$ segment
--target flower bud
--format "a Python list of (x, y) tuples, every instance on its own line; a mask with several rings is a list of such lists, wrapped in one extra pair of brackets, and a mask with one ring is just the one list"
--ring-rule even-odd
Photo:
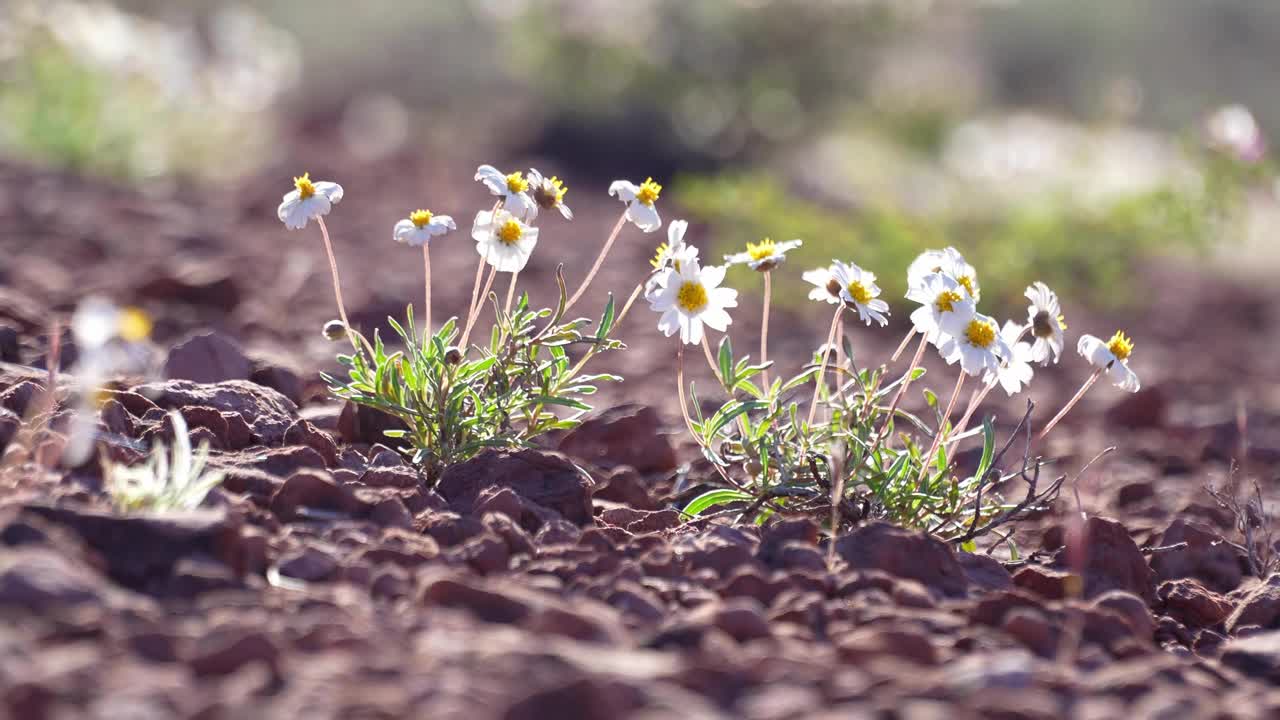
[(330, 341), (337, 341), (346, 337), (346, 326), (339, 320), (332, 320), (325, 323), (322, 330), (323, 336)]
[(446, 351), (444, 357), (445, 364), (456, 365), (460, 364), (463, 356), (461, 350), (455, 346), (450, 346)]

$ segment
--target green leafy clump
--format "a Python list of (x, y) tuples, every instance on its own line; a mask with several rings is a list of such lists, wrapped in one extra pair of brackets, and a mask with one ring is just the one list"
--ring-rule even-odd
[[(610, 374), (583, 374), (583, 368), (600, 352), (625, 347), (610, 335), (615, 325), (615, 308), (612, 296), (593, 332), (587, 329), (593, 322), (585, 317), (565, 321), (566, 294), (562, 273), (556, 272), (561, 295), (556, 309), (531, 309), (524, 293), (509, 314), (499, 307), (495, 296), (490, 295), (496, 318), (488, 344), (464, 350), (454, 347), (460, 333), (456, 319), (450, 319), (435, 334), (419, 337), (410, 307), (405, 325), (389, 319), (404, 348), (390, 353), (375, 333), (371, 354), (362, 350), (338, 359), (349, 370), (347, 379), (324, 376), (334, 395), (400, 418), (409, 429), (386, 431), (389, 437), (408, 441), (403, 450), (433, 485), (447, 467), (469, 459), (484, 449), (529, 447), (533, 439), (550, 431), (574, 429), (591, 406), (582, 399), (595, 393), (599, 382), (622, 379)], [(575, 363), (568, 353), (577, 347), (584, 350)]]
[[(718, 375), (727, 399), (712, 416), (694, 415), (690, 430), (727, 486), (699, 494), (683, 508), (690, 517), (717, 509), (760, 523), (777, 512), (810, 514), (839, 525), (876, 518), (927, 531), (944, 540), (967, 545), (1005, 524), (1043, 507), (1057, 495), (1062, 479), (1038, 486), (1040, 463), (1029, 460), (1030, 434), (1026, 452), (1006, 468), (1004, 458), (1024, 429), (1029, 433), (1030, 411), (1005, 445), (997, 453), (995, 428), (989, 418), (976, 430), (965, 431), (945, 421), (935, 393), (923, 391), (934, 418), (921, 417), (897, 407), (890, 401), (908, 376), (892, 378), (887, 367), (857, 368), (850, 345), (845, 345), (842, 359), (829, 359), (825, 368), (837, 381), (830, 386), (819, 379), (823, 361), (819, 355), (795, 377), (775, 379), (767, 388), (758, 382), (767, 365), (752, 365), (747, 358), (735, 359), (730, 341), (724, 338), (717, 353)], [(961, 472), (956, 464), (958, 443), (980, 434), (984, 448), (977, 466)], [(995, 488), (1014, 477), (1023, 479), (1022, 496), (1009, 501)], [(811, 423), (800, 410), (812, 392), (818, 404)], [(923, 377), (924, 368), (909, 370), (911, 382)], [(700, 408), (695, 388), (690, 388), (691, 408)]]
[(171, 410), (169, 417), (175, 433), (171, 453), (160, 440), (154, 443), (148, 460), (136, 467), (109, 463), (105, 466), (106, 488), (116, 508), (123, 512), (150, 511), (188, 510), (198, 507), (212, 489), (221, 483), (223, 476), (222, 472), (206, 470), (210, 447), (206, 441), (193, 451), (184, 418), (180, 413)]

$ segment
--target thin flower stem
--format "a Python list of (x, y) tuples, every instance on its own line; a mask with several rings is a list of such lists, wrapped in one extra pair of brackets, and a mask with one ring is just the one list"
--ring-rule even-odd
[(334, 292), (340, 318), (354, 349), (358, 352), (360, 348), (357, 338), (362, 339), (371, 359), (374, 354), (373, 348), (369, 344), (367, 340), (355, 333), (349, 322), (341, 290), (337, 261), (326, 224), (322, 216), (317, 216), (316, 220), (321, 231), (331, 271)]
[(973, 414), (987, 396), (996, 385), (999, 379), (994, 379), (987, 383), (980, 389), (974, 391), (964, 413), (956, 427), (954, 435), (958, 436), (963, 434)]
[(873, 456), (881, 444), (885, 442), (889, 426), (892, 422), (897, 409), (909, 385), (913, 380), (912, 376), (919, 364), (928, 343), (928, 335), (922, 335), (918, 348), (888, 409), (885, 422), (881, 427), (866, 456), (869, 458)]
[(424, 283), (425, 287), (424, 296), (425, 330), (425, 335), (429, 338), (432, 334), (432, 305), (431, 282), (431, 266), (429, 248), (429, 242), (423, 244), (424, 276)]
[(917, 488), (923, 482), (934, 455), (943, 444), (948, 434), (947, 429), (947, 424), (953, 411), (967, 375), (965, 371), (961, 369), (951, 396), (945, 411), (941, 417), (938, 428), (935, 434), (929, 450), (922, 458), (921, 469), (916, 481)]
[(629, 298), (618, 315), (614, 322), (614, 328), (619, 327), (643, 289), (644, 283), (642, 282), (636, 286)]
[(892, 363), (897, 361), (908, 345), (911, 339), (913, 338), (916, 331), (913, 326), (908, 332), (891, 357), (890, 362)]
[[(688, 402), (684, 390), (684, 342), (677, 340), (677, 390), (681, 413), (687, 428), (699, 447), (704, 447), (702, 440), (694, 429), (688, 406)], [(733, 480), (719, 464), (712, 463), (717, 472), (726, 483), (740, 490), (747, 491), (741, 484)]]
[[(472, 311), (467, 323), (459, 345), (459, 348), (465, 352), (468, 340), (483, 307), (483, 301), (478, 301)], [(482, 298), (488, 295), (496, 274), (496, 268), (491, 267), (484, 284), (483, 289), (478, 296)]]
[[(760, 352), (760, 361), (761, 365), (767, 365), (768, 336), (770, 308), (772, 291), (771, 278), (771, 271), (763, 272), (764, 280), (764, 293), (762, 309)], [(767, 367), (762, 372), (763, 385), (767, 390), (770, 386), (769, 371)]]
[(626, 211), (624, 210), (604, 244), (593, 265), (582, 284), (566, 304), (566, 311), (574, 305), (585, 292), (600, 269), (605, 259), (626, 221)]
[[(466, 317), (469, 319), (475, 311), (480, 295), (480, 289), (485, 265), (488, 258), (482, 255), (478, 263), (473, 284), (470, 302)], [(498, 210), (501, 209), (504, 203), (504, 199), (500, 198), (494, 205), (491, 211), (491, 218), (495, 216)], [(465, 342), (460, 346), (465, 350)]]
[(815, 380), (815, 387), (807, 420), (807, 426), (811, 427), (815, 419), (821, 390), (825, 384), (825, 374), (830, 355), (830, 347), (834, 340), (843, 308), (842, 304), (837, 306), (827, 338), (825, 346), (822, 350), (822, 355), (817, 376)]
[[(707, 337), (704, 331), (701, 343), (705, 358), (714, 375), (723, 388), (725, 380), (721, 373), (710, 349)], [(730, 389), (725, 388), (726, 392)]]
[(1083, 397), (1087, 392), (1096, 382), (1106, 370), (1105, 368), (1097, 368), (1085, 381), (1076, 393), (1053, 418), (1049, 421), (1036, 438), (1037, 443), (1041, 442), (1061, 420)]
[(508, 289), (504, 306), (504, 315), (510, 315), (514, 294), (520, 272), (516, 270), (512, 275)]

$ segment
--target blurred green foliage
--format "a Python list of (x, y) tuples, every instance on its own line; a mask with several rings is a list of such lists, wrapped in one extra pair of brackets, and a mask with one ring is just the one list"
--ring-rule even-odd
[[(807, 288), (799, 277), (802, 270), (826, 265), (833, 259), (849, 260), (877, 274), (886, 299), (903, 308), (907, 265), (921, 250), (955, 245), (978, 270), (986, 310), (1008, 313), (1024, 303), (1021, 295), (1030, 280), (1041, 279), (1067, 298), (1076, 298), (1098, 308), (1117, 307), (1142, 298), (1138, 266), (1158, 253), (1200, 251), (1223, 232), (1223, 224), (1231, 221), (1245, 188), (1261, 170), (1215, 156), (1207, 159), (1200, 191), (1166, 187), (1119, 198), (1098, 208), (1084, 208), (1064, 197), (1046, 196), (1010, 207), (925, 214), (910, 212), (887, 201), (847, 210), (820, 204), (786, 188), (776, 177), (759, 172), (732, 172), (718, 175), (682, 177), (675, 188), (691, 217), (715, 228), (711, 257), (738, 251), (747, 242), (769, 237), (779, 240), (802, 238), (806, 244), (789, 255), (787, 271), (774, 274), (778, 300), (793, 307), (801, 305)], [(745, 289), (759, 286), (748, 270), (739, 267), (730, 281)]]

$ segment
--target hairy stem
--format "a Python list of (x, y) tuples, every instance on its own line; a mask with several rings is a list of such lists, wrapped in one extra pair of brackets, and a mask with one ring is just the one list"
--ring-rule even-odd
[(512, 274), (505, 301), (504, 308), (504, 315), (510, 315), (512, 304), (519, 275), (519, 271), (512, 273)]
[[(760, 351), (760, 362), (763, 366), (767, 363), (769, 320), (772, 289), (771, 280), (771, 271), (765, 271), (764, 276), (764, 294), (762, 308)], [(770, 387), (770, 375), (767, 366), (762, 373), (763, 384), (766, 390)]]
[[(483, 300), (478, 300), (473, 309), (469, 317), (459, 344), (459, 348), (464, 352), (470, 335), (479, 316), (483, 307)], [(484, 284), (483, 289), (478, 296), (481, 298), (487, 296), (493, 283), (496, 273), (496, 269), (491, 267)]]
[(941, 418), (928, 452), (922, 458), (921, 470), (916, 482), (917, 488), (922, 483), (934, 456), (937, 451), (943, 444), (947, 435), (947, 425), (968, 373), (961, 369), (949, 401)]
[(424, 278), (425, 289), (424, 294), (425, 334), (429, 338), (432, 334), (432, 305), (431, 282), (431, 266), (429, 248), (429, 242), (423, 244)]
[(327, 226), (322, 216), (317, 216), (316, 219), (321, 232), (331, 272), (334, 292), (340, 319), (356, 352), (361, 348), (357, 338), (364, 340), (364, 345), (372, 359), (374, 353), (373, 349), (362, 336), (357, 335), (349, 323), (341, 290), (338, 266)]
[(626, 221), (626, 211), (624, 210), (607, 239), (582, 284), (566, 304), (566, 311), (578, 301), (585, 292), (600, 269), (605, 259)]
[(825, 384), (825, 373), (829, 363), (830, 347), (834, 340), (843, 307), (842, 305), (837, 305), (824, 348), (822, 348), (822, 356), (815, 382), (815, 389), (811, 400), (807, 422), (807, 426), (811, 427), (815, 419), (821, 390)]
[[(712, 370), (713, 374), (720, 383), (723, 388), (725, 380), (720, 371), (710, 348), (706, 334), (704, 331), (701, 343), (707, 363)], [(729, 388), (724, 389), (729, 393)]]
[(892, 363), (897, 361), (913, 337), (916, 331), (912, 326), (891, 357), (890, 362)]
[(1074, 406), (1078, 403), (1101, 376), (1105, 372), (1105, 368), (1097, 368), (1085, 381), (1077, 392), (1051, 420), (1046, 425), (1036, 437), (1036, 443), (1042, 442), (1049, 433)]
[[(897, 409), (908, 387), (912, 381), (914, 372), (919, 365), (925, 349), (928, 343), (928, 335), (922, 335), (918, 348), (888, 409), (886, 419), (877, 434), (866, 457), (872, 457), (882, 442), (885, 442), (889, 427), (892, 423)], [(912, 337), (909, 333), (908, 338)]]

